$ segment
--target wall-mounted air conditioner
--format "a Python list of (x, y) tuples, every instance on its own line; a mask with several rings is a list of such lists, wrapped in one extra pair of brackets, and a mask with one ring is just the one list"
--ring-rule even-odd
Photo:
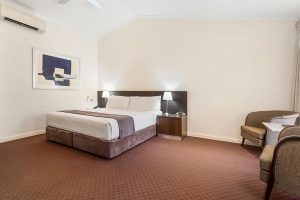
[(30, 29), (37, 32), (41, 33), (45, 32), (46, 28), (46, 22), (35, 17), (21, 12), (10, 7), (3, 5), (0, 4), (0, 19), (17, 25), (20, 26)]

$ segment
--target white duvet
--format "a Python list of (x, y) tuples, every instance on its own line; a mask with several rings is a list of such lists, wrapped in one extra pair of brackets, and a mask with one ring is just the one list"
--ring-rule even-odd
[[(94, 137), (104, 140), (111, 140), (119, 138), (119, 129), (117, 121), (113, 119), (109, 118), (105, 118), (89, 116), (60, 112), (51, 112), (46, 115), (46, 125), (83, 134)], [(160, 111), (131, 111), (127, 110), (105, 109), (96, 109), (88, 110), (86, 111), (105, 113), (112, 114), (127, 115), (133, 117), (135, 126), (135, 130), (138, 131), (145, 128), (156, 124), (156, 115), (163, 113)]]

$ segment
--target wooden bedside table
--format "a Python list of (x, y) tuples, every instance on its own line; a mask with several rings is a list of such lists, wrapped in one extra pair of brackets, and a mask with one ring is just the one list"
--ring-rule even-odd
[(186, 135), (187, 137), (187, 116), (185, 115), (180, 115), (171, 114), (167, 115), (158, 115), (157, 118), (157, 134), (160, 136), (168, 138), (182, 140)]

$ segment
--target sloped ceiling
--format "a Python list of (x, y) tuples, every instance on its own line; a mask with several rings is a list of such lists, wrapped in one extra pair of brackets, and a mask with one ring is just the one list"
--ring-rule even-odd
[(69, 27), (74, 30), (96, 37), (100, 37), (110, 31), (131, 21), (135, 16), (135, 14), (129, 10), (125, 4), (120, 0), (99, 0), (104, 6), (104, 10), (99, 10), (85, 0), (71, 0), (66, 4), (63, 5), (58, 3), (57, 4), (58, 0), (11, 0), (5, 2), (12, 2), (16, 4), (24, 7), (28, 10), (30, 10), (36, 15), (46, 20), (47, 21), (51, 21), (58, 24)]

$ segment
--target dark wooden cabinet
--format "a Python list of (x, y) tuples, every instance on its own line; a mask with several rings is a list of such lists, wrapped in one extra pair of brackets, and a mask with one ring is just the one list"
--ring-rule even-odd
[(157, 116), (157, 134), (162, 135), (160, 134), (167, 136), (172, 136), (182, 139), (187, 135), (187, 117), (186, 115), (182, 116), (178, 115), (173, 115), (169, 114), (171, 115), (161, 115)]

